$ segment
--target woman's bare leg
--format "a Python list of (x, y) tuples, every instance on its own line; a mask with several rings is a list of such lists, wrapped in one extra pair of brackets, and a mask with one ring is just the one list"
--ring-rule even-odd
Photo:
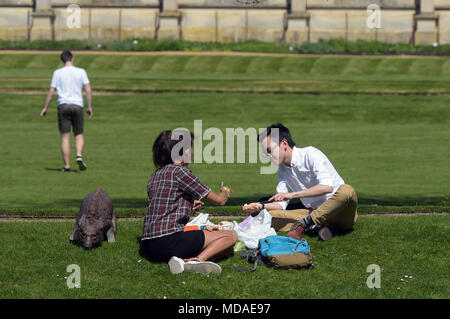
[(205, 241), (202, 252), (196, 257), (201, 261), (205, 261), (217, 255), (222, 252), (231, 247), (236, 243), (237, 239), (237, 235), (234, 231), (228, 230), (222, 230), (212, 231), (204, 230), (205, 237)]

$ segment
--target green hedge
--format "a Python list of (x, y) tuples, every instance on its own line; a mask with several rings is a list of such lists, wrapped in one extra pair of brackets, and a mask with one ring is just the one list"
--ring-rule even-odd
[(0, 49), (39, 50), (60, 50), (64, 49), (77, 50), (118, 51), (217, 51), (255, 52), (268, 53), (333, 54), (355, 54), (378, 55), (396, 55), (400, 54), (419, 55), (450, 55), (450, 44), (435, 46), (415, 46), (404, 43), (385, 43), (375, 41), (371, 42), (363, 40), (351, 41), (346, 41), (343, 39), (319, 40), (317, 43), (305, 42), (300, 45), (295, 46), (282, 42), (262, 42), (254, 41), (231, 43), (199, 42), (195, 42), (180, 40), (131, 39), (122, 41), (102, 42), (93, 41), (73, 40), (52, 41), (42, 40), (33, 41), (29, 42), (25, 41), (5, 41), (0, 39)]
[(371, 42), (363, 40), (351, 41), (346, 41), (342, 39), (332, 39), (327, 41), (321, 40), (317, 43), (312, 43), (306, 42), (300, 45), (297, 50), (301, 53), (314, 53), (325, 54), (329, 53), (340, 54), (356, 54), (379, 55), (397, 55), (401, 54), (418, 55), (450, 55), (450, 45), (448, 44), (437, 46), (430, 45), (428, 46), (415, 46), (404, 43), (386, 43), (375, 41)]
[(199, 42), (195, 42), (180, 40), (164, 40), (142, 39), (131, 39), (123, 41), (100, 42), (92, 41), (71, 40), (55, 41), (5, 41), (0, 39), (0, 49), (39, 50), (61, 50), (65, 49), (76, 50), (118, 51), (220, 51), (262, 52), (271, 53), (295, 53), (295, 48), (283, 43), (275, 43), (251, 41), (247, 42), (231, 43)]
[(95, 48), (95, 46), (93, 42), (77, 40), (69, 40), (55, 41), (47, 40), (23, 41), (5, 41), (0, 39), (0, 49), (6, 49), (29, 50), (61, 50), (65, 49), (76, 50), (91, 50)]

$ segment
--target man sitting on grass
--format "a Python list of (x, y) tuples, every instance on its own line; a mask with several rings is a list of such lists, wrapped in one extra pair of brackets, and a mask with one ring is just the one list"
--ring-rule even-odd
[[(243, 211), (253, 213), (265, 208), (272, 215), (274, 226), (277, 230), (285, 231), (289, 230), (288, 236), (297, 239), (302, 239), (304, 231), (310, 234), (317, 234), (323, 240), (328, 240), (339, 231), (347, 231), (352, 229), (358, 217), (357, 212), (357, 196), (355, 190), (342, 179), (326, 156), (319, 150), (311, 146), (300, 148), (296, 147), (288, 128), (280, 124), (270, 126), (258, 136), (258, 140), (262, 145), (265, 154), (270, 157), (273, 163), (279, 166), (278, 184), (276, 189), (277, 193), (268, 200), (267, 204), (253, 203), (243, 207)], [(306, 209), (286, 210), (289, 200), (299, 197)]]

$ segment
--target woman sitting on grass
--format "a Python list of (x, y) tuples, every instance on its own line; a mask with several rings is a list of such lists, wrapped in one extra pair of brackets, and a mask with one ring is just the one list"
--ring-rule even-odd
[[(199, 180), (187, 167), (192, 155), (193, 134), (185, 131), (177, 131), (173, 133), (167, 130), (160, 133), (153, 145), (153, 160), (157, 170), (152, 174), (148, 183), (148, 206), (144, 221), (141, 246), (144, 256), (151, 261), (158, 262), (168, 262), (170, 270), (174, 274), (186, 271), (199, 272), (205, 274), (222, 272), (220, 266), (207, 260), (232, 247), (238, 239), (234, 231), (219, 230), (215, 227), (208, 226), (206, 230), (188, 231), (184, 232), (184, 228), (188, 221), (192, 210), (201, 205), (199, 200), (204, 198), (216, 205), (225, 205), (232, 190), (227, 187), (222, 187), (221, 192), (217, 194)], [(176, 152), (180, 144), (185, 145), (190, 138), (187, 149)]]

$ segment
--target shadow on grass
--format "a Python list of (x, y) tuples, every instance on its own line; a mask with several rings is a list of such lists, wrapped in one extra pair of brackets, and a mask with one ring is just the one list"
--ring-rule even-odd
[[(45, 168), (46, 171), (50, 171), (61, 172), (61, 169), (63, 168)], [(67, 173), (79, 173), (80, 171), (76, 169), (71, 169), (70, 172), (64, 172)]]
[[(448, 197), (441, 197), (413, 196), (383, 196), (362, 194), (358, 194), (358, 200), (360, 205), (384, 206), (394, 206), (398, 207), (407, 206), (449, 206), (450, 202)], [(12, 203), (11, 209), (14, 210), (30, 212), (35, 211), (41, 211), (56, 212), (60, 211), (67, 212), (78, 212), (83, 199), (81, 196), (79, 199), (69, 198), (64, 198), (56, 200), (52, 202), (43, 203), (39, 203), (27, 201), (27, 203), (20, 203), (20, 208), (15, 208), (14, 203)], [(147, 198), (143, 196), (138, 198), (112, 198), (113, 204), (116, 209), (122, 210), (140, 210), (144, 214), (147, 206)], [(237, 197), (232, 196), (224, 207), (225, 211), (229, 206), (241, 206), (247, 203), (266, 200), (274, 194), (270, 194), (266, 196), (259, 196)], [(305, 207), (298, 198), (290, 201), (287, 209), (301, 209)], [(206, 203), (206, 208), (219, 207), (207, 202)]]
[[(146, 209), (147, 205), (147, 198), (112, 198), (114, 208), (130, 208), (134, 209), (139, 208)], [(65, 208), (69, 208), (73, 209), (75, 208), (79, 209), (83, 199), (84, 198), (76, 199), (70, 198), (72, 199), (61, 199), (49, 204), (45, 205), (39, 205), (38, 208), (52, 207), (56, 207), (54, 206)]]
[[(437, 196), (432, 197), (428, 196), (419, 196), (415, 195), (405, 196), (386, 196), (357, 193), (358, 197), (358, 203), (365, 205), (392, 206), (418, 206), (422, 205), (433, 206), (448, 206), (450, 203), (449, 196), (446, 197), (442, 196), (441, 197)], [(232, 197), (227, 201), (227, 206), (240, 206), (246, 203), (260, 201), (264, 201), (271, 197), (274, 194), (267, 194), (269, 195), (258, 197), (259, 196), (251, 197)], [(289, 202), (290, 209), (300, 209), (304, 207), (300, 200), (301, 199), (294, 199)]]
[(422, 205), (441, 206), (448, 206), (450, 203), (448, 196), (446, 197), (439, 197), (419, 196), (415, 195), (407, 196), (397, 196), (399, 197), (391, 196), (370, 195), (366, 194), (358, 194), (358, 200), (359, 204), (363, 204), (383, 206), (418, 206)]
[(143, 258), (149, 261), (144, 252), (141, 243), (142, 236), (136, 236), (136, 242), (138, 250), (138, 254)]

